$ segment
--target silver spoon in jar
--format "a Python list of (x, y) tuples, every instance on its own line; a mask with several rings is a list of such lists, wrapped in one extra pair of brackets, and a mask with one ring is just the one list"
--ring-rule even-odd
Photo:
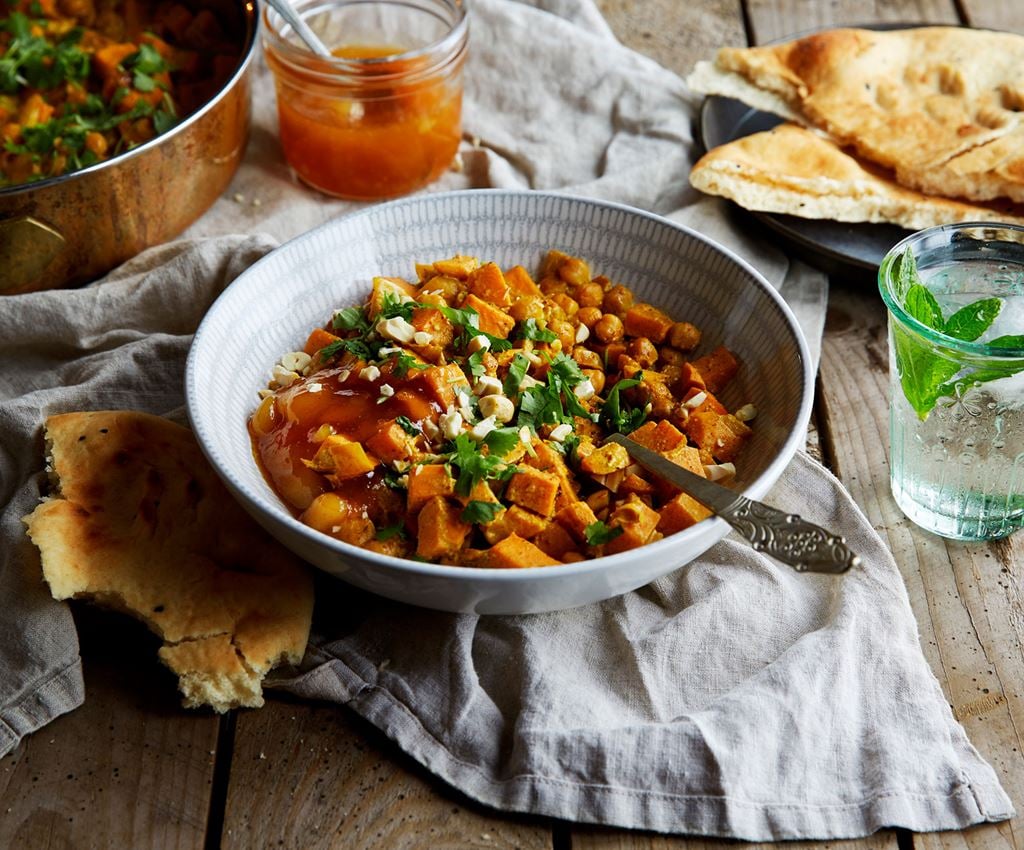
[(299, 37), (313, 52), (322, 57), (333, 58), (332, 54), (289, 3), (289, 0), (267, 0), (268, 5), (276, 11), (291, 27)]
[(748, 498), (679, 466), (661, 455), (620, 434), (612, 434), (604, 441), (621, 445), (637, 463), (665, 480), (679, 487), (728, 523), (758, 551), (769, 555), (801, 572), (841, 573), (860, 564), (860, 558), (846, 546), (844, 538), (834, 535), (794, 514), (790, 514)]

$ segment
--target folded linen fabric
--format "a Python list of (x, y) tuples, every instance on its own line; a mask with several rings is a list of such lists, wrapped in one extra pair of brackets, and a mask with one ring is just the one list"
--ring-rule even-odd
[[(699, 561), (635, 593), (571, 612), (519, 618), (476, 618), (407, 608), (325, 580), (321, 588), (340, 601), (323, 621), (302, 673), (278, 683), (298, 694), (346, 703), (383, 729), (415, 758), (469, 795), (495, 806), (623, 826), (760, 839), (862, 835), (885, 824), (937, 830), (1010, 816), (1011, 804), (950, 713), (918, 647), (914, 622), (897, 570), (878, 539), (834, 479), (806, 458), (797, 458), (769, 498), (844, 531), (866, 556), (866, 568), (843, 579), (796, 575), (727, 540)], [(0, 303), (0, 637), (0, 752), (83, 699), (76, 641), (66, 607), (48, 599), (19, 522), (43, 488), (41, 424), (48, 414), (71, 409), (134, 408), (181, 418), (181, 378), (190, 334), (217, 293), (277, 241), (354, 207), (312, 194), (289, 177), (276, 146), (269, 78), (264, 67), (257, 76), (254, 141), (233, 187), (187, 235), (195, 237), (263, 230), (273, 237), (199, 239), (155, 249), (114, 273), (107, 282), (76, 292), (21, 295)], [(699, 200), (686, 185), (695, 102), (676, 76), (613, 42), (590, 0), (541, 0), (537, 8), (504, 0), (476, 0), (473, 7), (474, 52), (468, 72), (464, 165), (434, 188), (509, 186), (567, 190), (632, 203), (694, 225), (746, 255), (788, 297), (816, 350), (824, 314), (825, 279), (733, 229), (717, 201)], [(416, 641), (393, 638), (395, 619)]]

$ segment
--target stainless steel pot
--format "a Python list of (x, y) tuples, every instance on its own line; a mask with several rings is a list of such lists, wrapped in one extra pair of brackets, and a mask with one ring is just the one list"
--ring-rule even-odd
[(0, 190), (0, 295), (70, 286), (92, 280), (144, 249), (173, 238), (208, 209), (228, 185), (240, 162), (248, 141), (251, 112), (251, 65), (256, 46), (258, 18), (255, 0), (231, 0), (241, 49), (238, 67), (219, 92), (170, 131), (130, 151), (80, 171), (39, 182)]

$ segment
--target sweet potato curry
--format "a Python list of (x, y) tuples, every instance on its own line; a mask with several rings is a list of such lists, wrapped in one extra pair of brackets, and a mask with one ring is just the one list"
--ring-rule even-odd
[(698, 474), (718, 479), (735, 475), (733, 461), (752, 432), (746, 423), (757, 413), (749, 404), (730, 414), (717, 397), (739, 368), (738, 360), (723, 346), (690, 360), (702, 341), (699, 329), (635, 298), (629, 289), (591, 273), (585, 261), (551, 250), (539, 268), (539, 286), (521, 265), (506, 269), (463, 255), (416, 267), (418, 281), (378, 276), (366, 305), (337, 310), (327, 327), (312, 331), (303, 350), (284, 354), (249, 425), (255, 453), (269, 482), (305, 524), (336, 538), (387, 555), (462, 566), (517, 568), (566, 563), (632, 549), (687, 528), (710, 514), (701, 504), (634, 464), (620, 445), (601, 443), (610, 432), (621, 432)]
[(177, 2), (144, 3), (139, 0), (0, 0), (0, 188), (56, 176), (92, 165), (138, 145), (170, 129), (225, 81), (238, 61), (239, 49), (226, 35), (216, 14), (205, 7), (196, 12)]

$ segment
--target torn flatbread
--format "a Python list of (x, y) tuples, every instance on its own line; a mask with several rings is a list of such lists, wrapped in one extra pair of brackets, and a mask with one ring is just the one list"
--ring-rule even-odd
[(262, 706), (262, 678), (280, 662), (299, 663), (307, 643), (313, 604), (311, 572), (299, 559), (267, 535), (231, 497), (202, 454), (190, 430), (161, 418), (125, 410), (56, 415), (46, 420), (46, 434), (51, 475), (57, 491), (24, 519), (31, 539), (40, 549), (44, 577), (56, 599), (83, 598), (136, 616), (165, 641), (159, 656), (178, 676), (186, 707), (209, 705), (220, 712), (236, 706)]
[(883, 32), (858, 29), (834, 29), (774, 46), (720, 49), (712, 65), (700, 64), (688, 81), (696, 91), (732, 97), (826, 132), (841, 145), (853, 147), (860, 156), (892, 170), (899, 184), (933, 194), (983, 200), (1005, 197), (1024, 203), (1024, 36), (958, 27), (927, 27)]
[(997, 221), (1024, 224), (1024, 207), (1003, 203), (976, 204), (927, 195), (901, 187), (877, 167), (861, 162), (816, 132), (791, 124), (784, 124), (769, 131), (753, 134), (713, 149), (698, 161), (690, 173), (690, 184), (703, 192), (727, 197), (747, 209), (809, 218), (854, 222), (893, 223), (912, 230), (963, 221)]

